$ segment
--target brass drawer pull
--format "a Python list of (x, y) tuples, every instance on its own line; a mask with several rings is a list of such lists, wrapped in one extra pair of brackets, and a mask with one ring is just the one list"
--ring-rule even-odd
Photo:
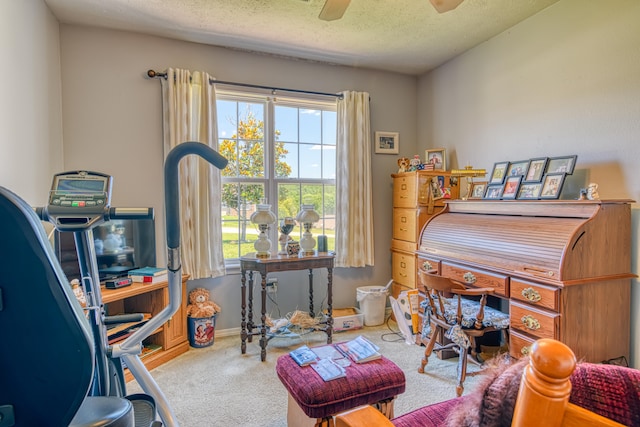
[(463, 278), (466, 283), (471, 284), (475, 283), (477, 280), (477, 279), (474, 274), (470, 272), (466, 272), (465, 274), (464, 272)]
[(521, 349), (521, 354), (525, 356), (526, 356), (530, 353), (531, 347), (529, 346), (523, 346)]
[(406, 273), (402, 273), (402, 272), (398, 274), (402, 277), (408, 277)]
[(540, 329), (541, 325), (537, 319), (530, 315), (526, 315), (521, 318), (522, 323), (525, 327), (531, 330), (536, 330)]
[(408, 229), (406, 228), (399, 228), (399, 231), (408, 231)]
[(522, 296), (529, 301), (535, 303), (540, 301), (541, 299), (541, 295), (535, 290), (531, 287), (527, 288), (526, 288), (521, 291)]

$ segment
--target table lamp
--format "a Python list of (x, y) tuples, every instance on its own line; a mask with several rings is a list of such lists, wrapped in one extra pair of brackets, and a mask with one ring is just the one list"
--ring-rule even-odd
[(258, 226), (259, 233), (258, 238), (254, 244), (254, 248), (256, 249), (256, 257), (261, 258), (266, 258), (270, 257), (271, 242), (266, 234), (266, 230), (268, 230), (270, 225), (276, 223), (276, 217), (270, 210), (270, 204), (258, 204), (257, 209), (250, 217), (250, 221)]
[(316, 240), (312, 237), (311, 228), (315, 222), (317, 222), (320, 218), (318, 214), (314, 209), (314, 206), (310, 204), (303, 204), (300, 211), (296, 217), (297, 222), (303, 225), (304, 231), (300, 244), (302, 255), (314, 255), (315, 253), (314, 248), (316, 244)]
[(451, 170), (451, 176), (462, 177), (466, 177), (467, 182), (466, 195), (461, 199), (467, 200), (469, 196), (471, 185), (474, 177), (483, 177), (487, 174), (485, 169), (474, 169), (470, 164), (463, 169), (455, 169)]

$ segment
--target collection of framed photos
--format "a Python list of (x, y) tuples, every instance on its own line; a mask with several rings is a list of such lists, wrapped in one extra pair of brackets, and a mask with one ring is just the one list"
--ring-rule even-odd
[(473, 182), (469, 194), (471, 199), (491, 199), (498, 200), (521, 199), (559, 199), (566, 175), (572, 175), (578, 155), (548, 158), (544, 157), (512, 162), (506, 161), (495, 163), (489, 181)]

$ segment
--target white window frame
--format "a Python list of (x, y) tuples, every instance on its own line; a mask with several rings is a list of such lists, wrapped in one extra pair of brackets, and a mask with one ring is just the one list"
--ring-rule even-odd
[[(265, 178), (256, 177), (248, 178), (222, 176), (222, 184), (229, 182), (237, 183), (248, 182), (264, 182), (266, 202), (271, 205), (272, 212), (278, 217), (278, 198), (277, 192), (278, 184), (315, 184), (336, 186), (336, 178), (331, 179), (287, 178), (275, 178), (275, 160), (274, 151), (275, 141), (274, 128), (275, 118), (275, 105), (281, 105), (291, 107), (320, 109), (328, 111), (337, 111), (336, 99), (331, 97), (305, 94), (293, 96), (276, 96), (267, 91), (258, 89), (244, 90), (226, 90), (216, 89), (216, 100), (225, 100), (237, 102), (264, 102), (264, 133), (265, 153), (268, 153), (265, 163)], [(278, 225), (270, 227), (268, 234), (272, 244), (271, 252), (275, 254), (279, 250), (278, 239)], [(226, 271), (239, 269), (239, 258), (225, 259)], [(297, 232), (299, 225), (292, 235)], [(325, 160), (321, 157), (321, 162)]]

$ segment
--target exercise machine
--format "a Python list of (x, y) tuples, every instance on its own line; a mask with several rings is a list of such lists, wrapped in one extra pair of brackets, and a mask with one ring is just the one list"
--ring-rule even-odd
[[(0, 335), (4, 344), (0, 354), (0, 427), (41, 425), (54, 426), (99, 426), (130, 427), (163, 425), (155, 419), (155, 409), (164, 425), (169, 427), (179, 425), (166, 398), (140, 359), (142, 341), (168, 320), (181, 305), (181, 281), (178, 170), (179, 160), (190, 154), (198, 155), (216, 167), (223, 168), (228, 161), (204, 144), (188, 141), (174, 148), (166, 158), (164, 170), (169, 304), (133, 334), (118, 344), (108, 345), (106, 337), (106, 323), (128, 321), (129, 318), (106, 318), (101, 298), (99, 278), (91, 229), (103, 222), (115, 219), (147, 218), (154, 215), (152, 209), (123, 209), (109, 206), (113, 180), (107, 175), (83, 170), (55, 175), (47, 206), (35, 210), (10, 190), (0, 187)], [(82, 310), (55, 256), (40, 220), (50, 221), (60, 232), (74, 232), (82, 283), (87, 301), (87, 313)], [(127, 396), (122, 369), (122, 360), (146, 394)], [(144, 408), (152, 408), (149, 420), (144, 413), (150, 409), (136, 410), (141, 401)]]

